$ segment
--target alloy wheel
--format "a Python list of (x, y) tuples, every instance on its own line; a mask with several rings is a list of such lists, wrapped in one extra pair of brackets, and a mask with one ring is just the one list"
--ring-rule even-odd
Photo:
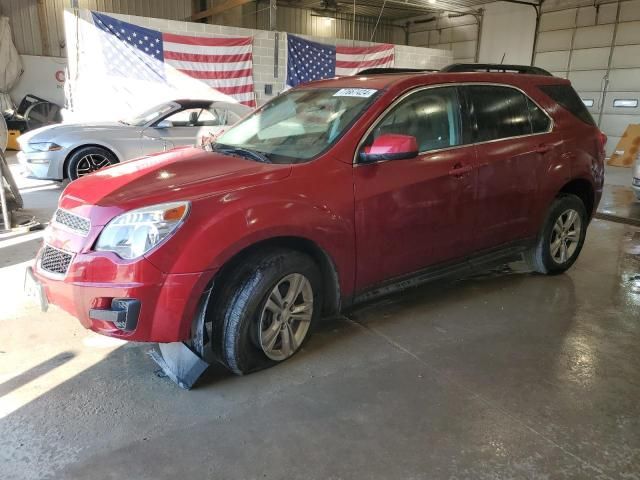
[(563, 264), (572, 258), (578, 247), (582, 228), (580, 215), (576, 210), (568, 209), (561, 214), (557, 219), (552, 230), (549, 248), (552, 259), (558, 264)]
[(259, 340), (261, 348), (267, 357), (276, 361), (281, 361), (293, 355), (303, 342), (309, 330), (313, 314), (313, 292), (310, 281), (303, 274), (293, 273), (282, 278), (275, 286), (270, 293), (261, 314), (259, 328)]
[(76, 169), (76, 175), (78, 178), (98, 170), (107, 166), (112, 165), (110, 161), (106, 156), (99, 154), (89, 154), (84, 156), (77, 162)]

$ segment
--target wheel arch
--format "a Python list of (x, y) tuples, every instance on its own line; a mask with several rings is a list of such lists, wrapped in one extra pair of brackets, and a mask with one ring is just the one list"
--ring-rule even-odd
[(557, 194), (571, 194), (575, 195), (581, 199), (587, 212), (589, 218), (593, 217), (594, 212), (595, 194), (594, 188), (592, 184), (589, 180), (582, 178), (574, 178), (565, 184)]
[(79, 150), (83, 148), (91, 147), (100, 148), (105, 150), (112, 154), (116, 159), (117, 163), (121, 163), (120, 157), (114, 150), (114, 149), (106, 145), (92, 142), (93, 143), (86, 143), (80, 144), (76, 146), (67, 154), (63, 163), (62, 170), (62, 178), (67, 180), (68, 176), (67, 171), (69, 162), (71, 157)]
[(335, 262), (327, 252), (315, 242), (307, 238), (296, 236), (278, 236), (258, 241), (247, 246), (230, 257), (216, 273), (211, 280), (207, 288), (213, 287), (215, 293), (215, 284), (222, 281), (231, 272), (245, 259), (257, 251), (275, 248), (283, 248), (300, 252), (310, 256), (318, 266), (322, 274), (324, 299), (322, 310), (323, 315), (330, 315), (338, 313), (341, 307), (341, 292), (340, 281)]

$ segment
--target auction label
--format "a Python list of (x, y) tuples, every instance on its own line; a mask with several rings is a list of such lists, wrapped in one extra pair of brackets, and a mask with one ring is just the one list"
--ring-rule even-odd
[(374, 89), (351, 88), (343, 88), (336, 92), (333, 96), (361, 97), (370, 97), (378, 90)]

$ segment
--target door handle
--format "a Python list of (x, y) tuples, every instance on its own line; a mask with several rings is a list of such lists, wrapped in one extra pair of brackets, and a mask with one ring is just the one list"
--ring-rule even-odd
[(543, 154), (549, 152), (553, 147), (552, 145), (548, 144), (541, 144), (537, 146), (534, 151), (537, 153), (541, 153)]
[(449, 171), (449, 175), (452, 176), (460, 178), (461, 177), (467, 173), (468, 173), (474, 168), (470, 165), (464, 165), (460, 163), (458, 163), (454, 165), (454, 167), (450, 170)]

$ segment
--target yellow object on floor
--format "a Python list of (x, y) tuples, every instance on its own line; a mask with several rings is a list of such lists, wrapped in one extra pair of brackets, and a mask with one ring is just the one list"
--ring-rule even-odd
[(10, 150), (20, 150), (19, 144), (18, 144), (17, 140), (20, 135), (20, 131), (18, 130), (8, 130), (8, 136), (7, 149)]
[(619, 141), (607, 164), (609, 165), (623, 167), (630, 167), (632, 166), (640, 146), (640, 124), (629, 124)]

